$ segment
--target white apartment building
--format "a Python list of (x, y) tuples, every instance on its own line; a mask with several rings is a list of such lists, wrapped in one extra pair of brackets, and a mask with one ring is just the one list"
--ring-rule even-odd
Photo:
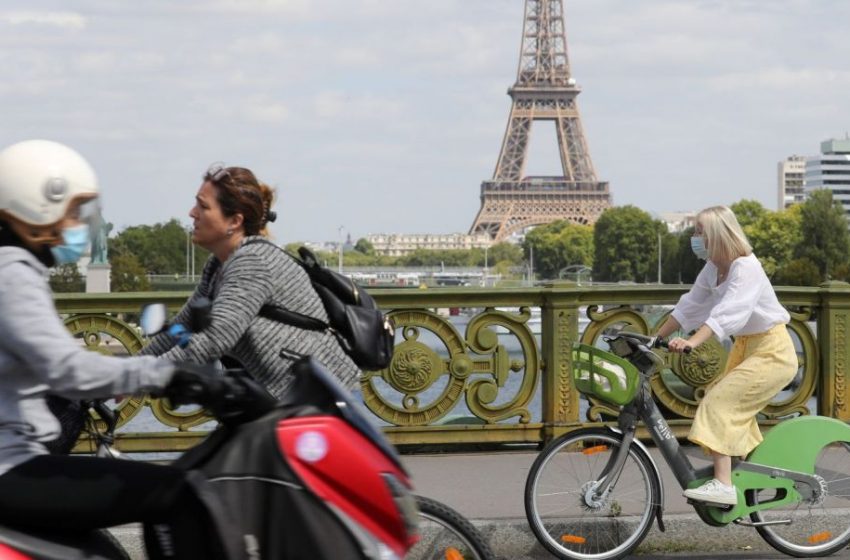
[(805, 178), (805, 191), (807, 195), (817, 189), (830, 189), (833, 193), (833, 198), (841, 203), (844, 207), (846, 214), (850, 220), (850, 138), (840, 140), (836, 139), (827, 140), (821, 143), (821, 155), (806, 157)]
[(806, 157), (793, 155), (778, 163), (778, 202), (777, 209), (782, 210), (794, 204), (804, 202), (805, 198), (804, 177), (806, 170)]
[(669, 233), (679, 233), (696, 225), (696, 212), (671, 212), (669, 213), (661, 213), (660, 218), (667, 226)]
[(373, 246), (376, 253), (387, 256), (401, 256), (409, 254), (418, 249), (439, 250), (457, 250), (461, 249), (468, 250), (474, 248), (486, 248), (492, 244), (492, 239), (485, 233), (472, 235), (457, 233), (452, 234), (370, 234), (366, 238)]

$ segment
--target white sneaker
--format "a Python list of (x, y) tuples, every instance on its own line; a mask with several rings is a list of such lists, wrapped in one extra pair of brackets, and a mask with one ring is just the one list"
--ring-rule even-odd
[(684, 491), (684, 496), (692, 500), (696, 501), (727, 505), (737, 505), (737, 493), (734, 486), (728, 486), (715, 479), (713, 479), (696, 488), (690, 489)]

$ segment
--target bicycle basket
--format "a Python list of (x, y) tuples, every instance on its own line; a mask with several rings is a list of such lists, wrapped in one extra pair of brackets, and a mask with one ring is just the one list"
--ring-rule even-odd
[(635, 397), (639, 383), (639, 373), (636, 367), (626, 360), (615, 355), (590, 345), (580, 344), (575, 344), (573, 348), (573, 376), (575, 386), (580, 392), (591, 395), (610, 403), (621, 406), (627, 404)]

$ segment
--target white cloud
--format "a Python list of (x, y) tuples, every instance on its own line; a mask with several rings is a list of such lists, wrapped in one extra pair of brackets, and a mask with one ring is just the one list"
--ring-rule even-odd
[(79, 70), (89, 72), (94, 72), (101, 73), (113, 70), (115, 66), (119, 61), (118, 53), (113, 52), (89, 52), (79, 55), (76, 59), (76, 65)]
[(789, 88), (805, 88), (816, 87), (822, 84), (829, 84), (831, 89), (835, 87), (850, 89), (850, 70), (838, 70), (829, 68), (808, 67), (804, 68), (770, 67), (747, 72), (722, 73), (708, 79), (708, 83), (715, 89), (719, 91), (740, 91)]
[(86, 27), (87, 21), (83, 15), (72, 12), (51, 12), (21, 11), (0, 13), (0, 23), (5, 23), (9, 25), (21, 26), (28, 25), (39, 25), (72, 29), (82, 29)]
[(399, 99), (371, 94), (363, 95), (350, 94), (339, 91), (326, 91), (318, 94), (313, 98), (312, 103), (316, 116), (321, 119), (344, 119), (348, 120), (367, 119), (386, 120), (403, 114), (406, 106), (404, 102)]
[[(151, 199), (169, 199), (166, 185), (195, 182), (199, 168), (214, 160), (240, 161), (283, 185), (298, 184), (304, 207), (320, 208), (327, 201), (314, 194), (332, 192), (340, 213), (330, 219), (356, 230), (426, 231), (430, 228), (465, 229), (477, 209), (480, 181), (491, 176), (511, 104), (504, 91), (515, 81), (523, 11), (520, 0), (295, 0), (152, 0), (132, 3), (107, 0), (76, 0), (73, 12), (35, 10), (33, 0), (2, 0), (0, 19), (0, 146), (31, 136), (52, 136), (93, 154), (112, 189), (108, 211), (119, 224), (152, 223), (185, 214), (185, 208), (136, 200), (134, 193), (151, 191)], [(706, 192), (732, 203), (742, 196), (773, 200), (775, 162), (789, 153), (816, 153), (820, 141), (850, 127), (850, 107), (844, 99), (850, 86), (850, 35), (845, 32), (850, 2), (795, 0), (570, 0), (565, 2), (570, 61), (582, 92), (579, 103), (591, 153), (601, 178), (609, 181), (617, 203), (634, 203), (653, 211), (706, 203), (686, 197)], [(294, 212), (285, 227), (299, 239), (330, 238), (326, 225), (309, 212)], [(401, 203), (424, 191), (434, 210), (401, 216), (392, 193)], [(534, 133), (549, 149), (558, 150), (555, 139)], [(161, 182), (144, 176), (154, 160)], [(427, 217), (450, 206), (438, 226)], [(359, 206), (362, 200), (373, 201), (374, 213)], [(734, 190), (729, 175), (749, 190)]]
[(336, 63), (343, 66), (356, 67), (372, 67), (380, 65), (385, 52), (375, 48), (357, 47), (349, 47), (341, 49), (334, 54), (334, 59)]
[(204, 2), (197, 6), (202, 9), (211, 7), (214, 10), (251, 14), (262, 13), (281, 13), (289, 15), (302, 16), (308, 16), (315, 11), (315, 3), (309, 0), (216, 0), (208, 4)]
[(290, 112), (288, 108), (282, 103), (270, 102), (268, 100), (255, 98), (249, 99), (243, 110), (244, 115), (250, 120), (260, 123), (271, 124), (276, 124), (284, 122), (288, 119)]
[(247, 36), (238, 38), (226, 49), (234, 54), (247, 55), (262, 53), (282, 53), (293, 46), (288, 44), (280, 33), (272, 32), (265, 32), (258, 34), (251, 34)]

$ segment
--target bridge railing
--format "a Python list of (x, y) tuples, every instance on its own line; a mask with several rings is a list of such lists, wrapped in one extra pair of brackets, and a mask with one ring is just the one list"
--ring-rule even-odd
[[(556, 286), (510, 289), (399, 289), (370, 291), (396, 323), (396, 346), (393, 361), (387, 370), (363, 373), (359, 388), (364, 404), (396, 445), (467, 443), (540, 443), (578, 426), (615, 420), (617, 409), (576, 392), (571, 381), (572, 346), (575, 342), (602, 345), (601, 332), (610, 325), (625, 324), (639, 332), (651, 333), (658, 327), (687, 287), (672, 285), (633, 285), (625, 286)], [(759, 421), (766, 428), (785, 417), (804, 414), (822, 414), (850, 421), (847, 380), (850, 346), (847, 332), (850, 321), (850, 284), (832, 283), (815, 288), (776, 288), (781, 301), (792, 314), (789, 330), (796, 345), (800, 367), (797, 378), (760, 413)], [(123, 294), (58, 294), (55, 301), (69, 328), (95, 350), (135, 354), (144, 343), (132, 320), (143, 303), (162, 301), (174, 312), (185, 302), (188, 293), (162, 292)], [(118, 404), (120, 425), (118, 445), (124, 451), (181, 451), (200, 440), (211, 425), (202, 410), (171, 410), (164, 401), (135, 396)], [(662, 353), (666, 367), (651, 379), (652, 390), (678, 436), (685, 435), (700, 399), (725, 366), (728, 346), (713, 339), (688, 356)], [(87, 449), (90, 442), (82, 441), (77, 449)]]

